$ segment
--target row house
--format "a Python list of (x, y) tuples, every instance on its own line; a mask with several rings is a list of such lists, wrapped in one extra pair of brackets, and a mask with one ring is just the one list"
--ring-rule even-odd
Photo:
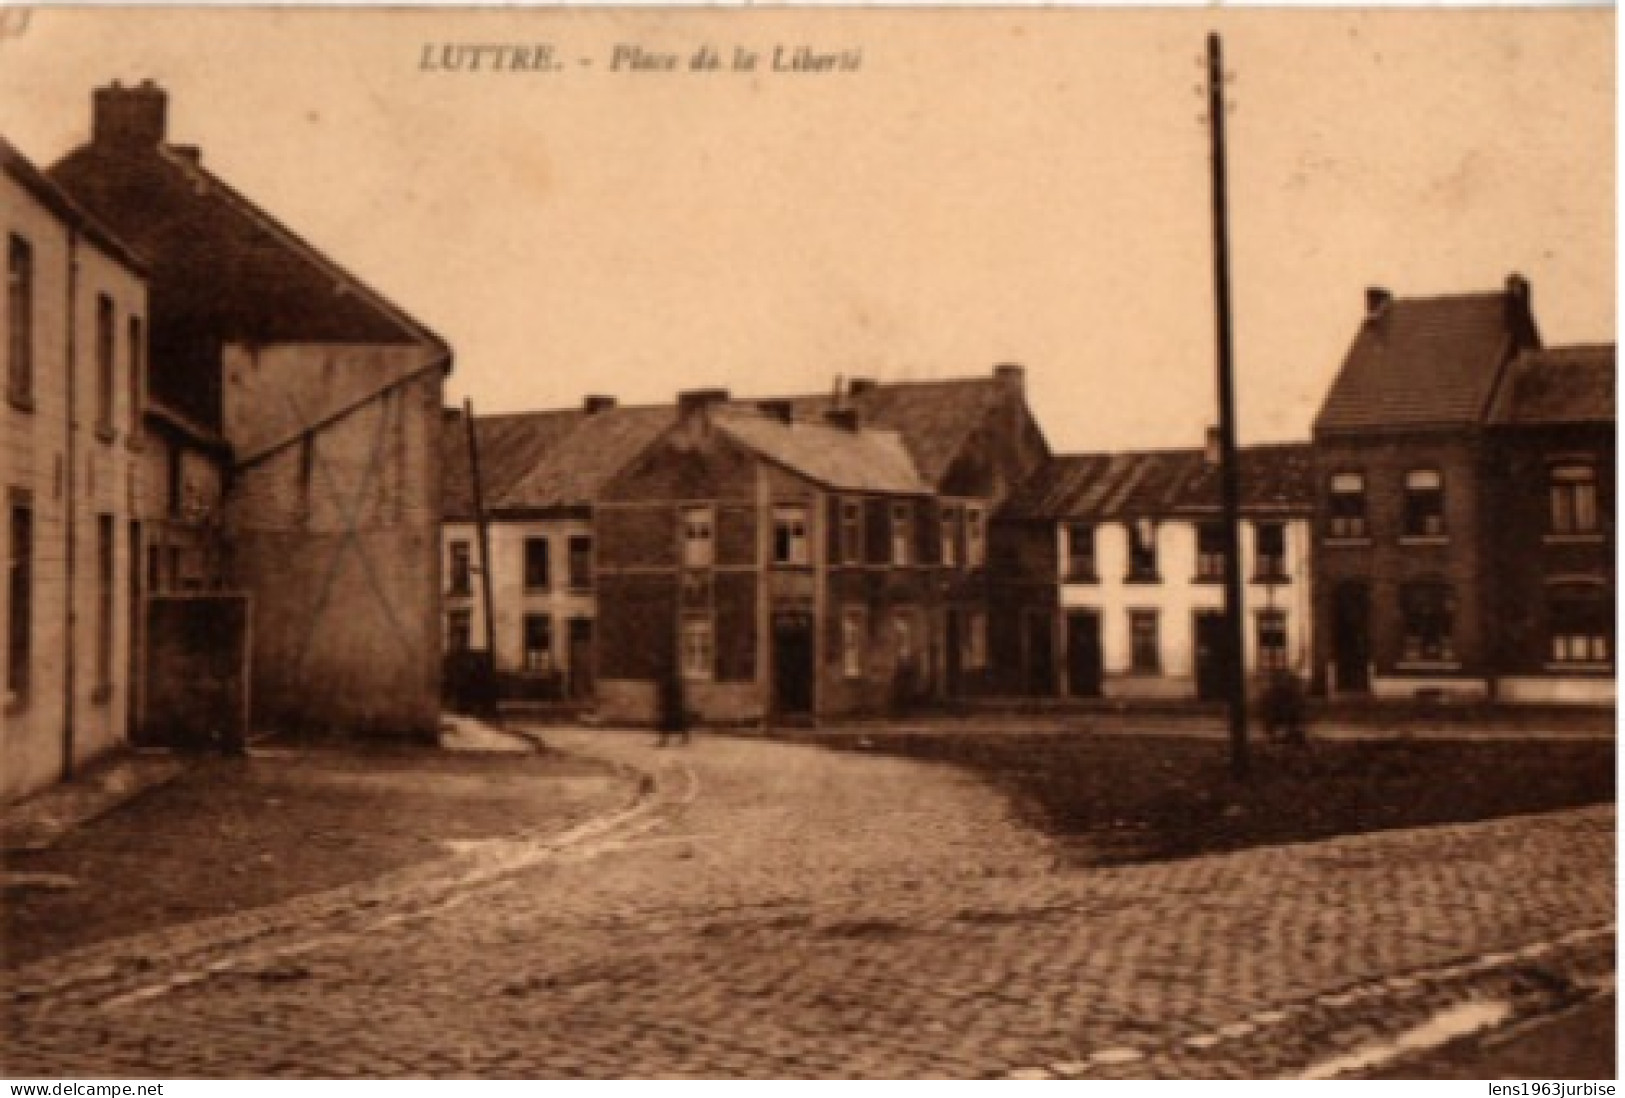
[[(429, 736), (438, 729), (440, 657), (440, 449), (443, 382), (453, 360), (445, 342), (307, 243), (205, 166), (198, 148), (168, 142), (166, 92), (149, 81), (133, 88), (114, 84), (94, 92), (91, 139), (50, 168), (50, 179), (149, 262), (151, 291), (148, 447), (143, 457), (150, 536), (145, 579), (154, 600), (153, 639), (193, 644), (188, 658), (209, 663), (202, 680), (228, 674), (218, 653), (234, 648), (251, 669), (251, 684), (235, 693), (259, 728), (341, 729)], [(168, 721), (209, 705), (196, 698), (157, 709)], [(159, 668), (164, 682), (185, 683), (186, 659)], [(205, 595), (228, 585), (248, 596), (233, 603)]]
[(134, 253), (10, 145), (0, 138), (0, 214), (6, 247), (7, 291), (0, 341), (5, 353), (5, 402), (0, 407), (0, 484), (5, 506), (6, 582), (0, 586), (0, 617), (4, 617), (4, 707), (0, 717), (0, 803), (9, 802), (63, 777), (124, 740), (132, 702), (129, 686), (140, 528), (134, 489), (142, 440), (141, 411), (148, 301), (145, 265)]
[[(621, 408), (610, 397), (592, 396), (578, 409), (477, 417), (473, 429), (490, 546), (495, 668), (506, 693), (591, 702), (618, 658), (597, 622), (615, 596), (597, 581), (604, 563), (603, 516), (598, 505), (606, 485), (676, 424), (680, 410), (674, 405)], [(930, 628), (919, 626), (920, 649), (932, 670), (919, 676), (948, 697), (988, 692), (994, 679), (985, 654), (992, 580), (987, 558), (992, 514), (1006, 496), (1048, 458), (1047, 444), (1025, 401), (1025, 378), (1020, 366), (1004, 365), (981, 377), (883, 383), (856, 377), (830, 394), (748, 401), (716, 396), (713, 403), (803, 427), (851, 420), (866, 429), (893, 432), (931, 502), (917, 511), (917, 521), (930, 523), (929, 544), (913, 555), (914, 564), (943, 564)], [(467, 425), (458, 413), (448, 413), (444, 446), (446, 524), (443, 536), (447, 650), (485, 650), (489, 644), (478, 572), (483, 567), (474, 504)]]
[[(1019, 695), (1082, 698), (1223, 698), (1230, 645), (1223, 612), (1225, 559), (1216, 441), (1210, 438), (1208, 448), (1058, 456), (1001, 510), (997, 524), (1010, 597), (1000, 601), (1009, 608), (1006, 684)], [(1239, 452), (1245, 667), (1254, 672), (1309, 671), (1312, 594), (1311, 533), (1313, 505), (1312, 456), (1306, 444), (1254, 446)]]
[[(939, 564), (941, 519), (934, 496), (896, 432), (863, 426), (852, 410), (832, 411), (819, 419), (798, 418), (787, 402), (765, 402), (758, 408), (731, 406), (722, 390), (700, 390), (680, 396), (677, 422), (604, 487), (598, 502), (598, 582), (604, 642), (600, 663), (599, 710), (608, 719), (645, 721), (656, 716), (661, 681), (680, 677), (687, 706), (701, 720), (731, 723), (805, 719), (877, 710), (938, 695), (943, 684), (945, 569)], [(966, 646), (973, 670), (985, 656), (985, 638), (973, 620)]]
[(1385, 697), (1455, 696), (1558, 701), (1612, 700), (1612, 485), (1614, 417), (1611, 348), (1542, 350), (1527, 280), (1514, 273), (1498, 292), (1400, 299), (1383, 289), (1367, 291), (1365, 315), (1315, 423), (1317, 542), (1317, 678), (1327, 692)]
[[(471, 452), (468, 421), (462, 413), (448, 412), (444, 439), (443, 562), (447, 655), (453, 661), (470, 651), (490, 651), (503, 696), (587, 704), (595, 694), (597, 599), (595, 588), (594, 504), (605, 482), (676, 420), (673, 406), (620, 407), (612, 396), (588, 396), (579, 409), (475, 417)], [(489, 548), (493, 622), (485, 621), (481, 549), (470, 454), (477, 454)]]

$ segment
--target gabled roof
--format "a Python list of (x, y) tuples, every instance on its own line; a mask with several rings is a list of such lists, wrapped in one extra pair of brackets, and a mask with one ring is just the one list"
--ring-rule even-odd
[(1366, 315), (1321, 409), (1314, 428), (1315, 434), (1481, 424), (1505, 364), (1520, 350), (1540, 343), (1528, 305), (1527, 286), (1505, 292), (1388, 300)]
[(614, 407), (591, 413), (577, 412), (569, 428), (550, 446), (543, 447), (537, 459), (505, 489), (496, 494), (490, 507), (493, 512), (589, 507), (605, 483), (677, 420), (673, 406), (644, 406), (640, 407)]
[[(958, 379), (877, 383), (841, 398), (844, 406), (858, 410), (862, 424), (897, 431), (907, 448), (922, 479), (934, 485), (941, 483), (970, 434), (986, 420), (1001, 398), (1001, 382), (994, 376)], [(834, 397), (826, 394), (790, 398), (796, 416), (812, 421), (837, 405)]]
[(712, 414), (717, 428), (758, 455), (829, 489), (894, 494), (927, 494), (932, 490), (919, 474), (899, 432), (868, 427), (853, 429), (818, 420), (788, 421), (744, 408), (723, 406)]
[(72, 198), (5, 138), (0, 135), (0, 169), (63, 223), (77, 229), (113, 258), (138, 274), (146, 274), (146, 263), (127, 244)]
[[(1016, 519), (1101, 521), (1149, 516), (1214, 513), (1221, 506), (1218, 466), (1209, 463), (1202, 449), (1187, 449), (1060, 455), (1038, 471), (1007, 505), (1005, 515)], [(1315, 502), (1311, 448), (1308, 444), (1269, 444), (1239, 450), (1239, 478), (1242, 510), (1253, 513), (1308, 513)]]
[(1553, 348), (1526, 351), (1514, 362), (1499, 393), (1490, 417), (1493, 423), (1507, 425), (1536, 425), (1582, 423), (1614, 423), (1616, 419), (1616, 347), (1611, 344)]

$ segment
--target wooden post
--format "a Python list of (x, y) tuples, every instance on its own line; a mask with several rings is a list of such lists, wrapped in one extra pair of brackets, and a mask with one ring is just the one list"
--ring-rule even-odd
[(487, 662), (485, 680), (481, 685), (481, 704), (494, 706), (496, 654), (495, 649), (496, 644), (489, 527), (484, 505), (483, 488), (474, 415), (471, 398), (465, 398), (464, 409), (477, 537), (480, 549), (480, 577), (483, 612), (485, 623)]

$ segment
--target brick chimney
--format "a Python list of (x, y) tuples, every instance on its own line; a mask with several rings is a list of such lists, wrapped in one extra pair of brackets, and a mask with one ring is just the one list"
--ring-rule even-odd
[(874, 378), (860, 377), (854, 377), (849, 380), (847, 391), (848, 395), (856, 397), (874, 390), (878, 384)]
[(687, 418), (717, 405), (725, 403), (730, 399), (729, 390), (720, 388), (708, 388), (682, 391), (678, 393), (677, 405), (680, 418)]
[(858, 409), (849, 407), (828, 409), (825, 413), (825, 420), (831, 425), (850, 432), (858, 432), (861, 428), (861, 419)]
[(1526, 309), (1531, 305), (1531, 287), (1529, 281), (1518, 272), (1511, 272), (1506, 279), (1506, 292), (1509, 298)]
[(995, 365), (993, 375), (1001, 390), (1012, 393), (1019, 396), (1024, 394), (1025, 378), (1025, 369), (1020, 364), (1006, 364)]
[(1387, 288), (1372, 286), (1365, 289), (1365, 298), (1366, 312), (1368, 316), (1375, 316), (1385, 309), (1392, 301), (1392, 294)]
[(142, 82), (139, 86), (126, 88), (116, 81), (109, 86), (95, 89), (93, 93), (92, 143), (104, 148), (126, 150), (155, 148), (164, 142), (166, 131), (167, 93), (149, 79)]
[(617, 407), (617, 398), (613, 396), (595, 394), (584, 397), (582, 408), (586, 415), (592, 416)]

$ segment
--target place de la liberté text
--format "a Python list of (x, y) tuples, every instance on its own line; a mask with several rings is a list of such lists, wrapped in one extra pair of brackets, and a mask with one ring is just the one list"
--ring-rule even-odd
[(862, 48), (825, 49), (807, 45), (776, 44), (766, 47), (702, 44), (681, 50), (617, 42), (605, 53), (574, 53), (553, 42), (510, 43), (427, 42), (422, 47), (418, 68), (429, 73), (557, 73), (572, 69), (623, 74), (729, 73), (744, 74), (818, 74), (859, 72), (863, 65)]

